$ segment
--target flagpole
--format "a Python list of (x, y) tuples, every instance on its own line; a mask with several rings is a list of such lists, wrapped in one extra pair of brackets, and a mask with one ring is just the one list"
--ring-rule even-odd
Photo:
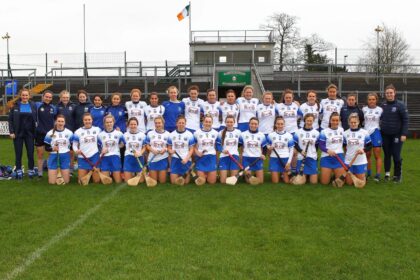
[(191, 1), (189, 1), (189, 41), (191, 44), (192, 40), (192, 36), (191, 21), (192, 10), (191, 7)]

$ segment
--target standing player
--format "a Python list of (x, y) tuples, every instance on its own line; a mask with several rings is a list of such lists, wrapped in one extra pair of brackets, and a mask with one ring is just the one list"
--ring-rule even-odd
[(285, 131), (285, 122), (282, 116), (277, 116), (274, 123), (274, 127), (275, 131), (272, 132), (268, 135), (267, 140), (268, 145), (266, 149), (270, 152), (269, 169), (273, 183), (278, 183), (282, 177), (285, 183), (289, 183), (289, 177), (288, 172), (290, 168), (294, 152), (294, 144), (293, 135)]
[(259, 104), (259, 100), (257, 98), (253, 98), (254, 88), (250, 85), (248, 85), (244, 87), (242, 92), (242, 96), (237, 99), (237, 103), (239, 107), (238, 128), (239, 130), (243, 132), (248, 130), (249, 128), (249, 121), (252, 117), (256, 117), (257, 109), (257, 105)]
[(147, 148), (149, 152), (148, 159), (149, 165), (150, 177), (161, 183), (165, 183), (166, 181), (168, 165), (168, 158), (169, 156), (167, 146), (170, 133), (164, 129), (165, 123), (164, 118), (159, 116), (154, 119), (155, 125), (155, 130), (152, 130), (147, 133), (146, 140)]
[(43, 172), (43, 168), (45, 148), (45, 144), (44, 140), (47, 132), (54, 128), (54, 122), (57, 111), (56, 112), (56, 107), (52, 104), (53, 92), (48, 90), (43, 93), (42, 98), (42, 102), (36, 102), (37, 110), (37, 120), (38, 120), (35, 132), (35, 144), (37, 153), (37, 157), (38, 177), (42, 177)]
[(75, 126), (74, 113), (76, 105), (72, 102), (70, 100), (70, 94), (67, 90), (62, 90), (59, 95), (59, 102), (56, 107), (57, 109), (57, 115), (62, 114), (65, 118), (65, 125), (69, 130), (73, 132), (77, 129)]
[(154, 119), (159, 116), (161, 116), (162, 117), (165, 111), (165, 109), (163, 105), (159, 105), (159, 98), (157, 93), (155, 92), (151, 92), (149, 98), (150, 105), (147, 105), (145, 112), (147, 122), (146, 129), (147, 132), (155, 129), (154, 123)]
[(52, 147), (52, 151), (49, 156), (48, 161), (48, 180), (49, 184), (56, 184), (57, 176), (57, 169), (60, 168), (63, 179), (66, 184), (70, 182), (70, 163), (71, 159), (70, 152), (70, 146), (73, 140), (73, 133), (69, 129), (65, 128), (65, 115), (57, 115), (55, 123), (55, 127), (47, 133), (44, 140), (46, 144)]
[(177, 178), (186, 174), (185, 183), (189, 183), (190, 177), (187, 172), (191, 165), (191, 158), (194, 151), (194, 146), (195, 142), (193, 134), (190, 131), (186, 130), (186, 118), (183, 116), (179, 116), (177, 122), (177, 129), (170, 133), (168, 140), (168, 150), (171, 155), (171, 169), (170, 179), (172, 184), (175, 184)]
[(222, 117), (222, 124), (219, 130), (223, 130), (226, 126), (226, 122), (225, 121), (228, 116), (232, 116), (234, 119), (234, 126), (236, 129), (238, 125), (237, 125), (239, 113), (239, 107), (236, 101), (236, 94), (234, 90), (230, 89), (226, 91), (226, 102), (225, 102), (221, 105)]
[(301, 118), (299, 127), (301, 128), (304, 127), (304, 123), (303, 118), (306, 114), (310, 113), (314, 115), (315, 120), (314, 118), (313, 128), (318, 130), (319, 128), (319, 122), (320, 106), (318, 102), (317, 101), (317, 94), (315, 90), (309, 90), (307, 93), (307, 102), (304, 103), (300, 105), (300, 110), (302, 114), (302, 118)]
[[(99, 133), (102, 131), (97, 127), (92, 126), (93, 119), (90, 113), (85, 113), (83, 117), (83, 126), (75, 131), (73, 139), (73, 149), (74, 153), (78, 155), (78, 173), (79, 183), (81, 178), (88, 174), (88, 173), (92, 168), (88, 161), (83, 158), (82, 153), (88, 158), (91, 163), (95, 164), (99, 161), (98, 139)], [(93, 182), (98, 183), (100, 180), (99, 176), (95, 171), (92, 175)]]
[(258, 127), (259, 132), (261, 132), (267, 137), (269, 133), (273, 132), (273, 128), (276, 117), (277, 114), (278, 116), (278, 111), (275, 104), (273, 102), (273, 94), (270, 92), (265, 92), (263, 95), (263, 103), (257, 105), (257, 117), (259, 121), (259, 129)]
[(165, 119), (165, 127), (164, 129), (170, 133), (176, 129), (176, 121), (179, 116), (185, 114), (185, 104), (177, 99), (179, 94), (178, 89), (174, 86), (170, 86), (167, 90), (168, 96), (169, 94), (169, 99), (168, 101), (164, 101), (162, 105), (164, 106), (165, 110), (163, 116), (164, 121)]
[(206, 178), (207, 183), (212, 184), (216, 183), (217, 177), (216, 149), (216, 142), (221, 141), (218, 138), (218, 132), (212, 128), (213, 122), (213, 118), (210, 116), (204, 116), (203, 120), (202, 129), (196, 131), (194, 134), (195, 141), (196, 143), (194, 151), (196, 156), (195, 159), (196, 165), (197, 175), (201, 177)]
[[(367, 97), (367, 106), (363, 107), (364, 119), (364, 129), (367, 130), (371, 138), (373, 149), (372, 147), (373, 152), (376, 162), (376, 174), (374, 178), (375, 181), (379, 182), (381, 177), (382, 160), (381, 153), (382, 142), (382, 138), (380, 130), (380, 119), (384, 110), (381, 107), (377, 106), (378, 96), (375, 92), (370, 92)], [(367, 169), (367, 177), (371, 176), (371, 167), (372, 163), (371, 158), (372, 151), (367, 151), (366, 155), (368, 160)]]
[(188, 91), (189, 97), (183, 98), (182, 101), (185, 105), (185, 117), (187, 121), (186, 126), (187, 129), (192, 133), (196, 132), (195, 131), (200, 129), (200, 121), (201, 107), (204, 102), (202, 99), (198, 98), (199, 92), (199, 87), (195, 85), (193, 85), (188, 88)]
[(121, 133), (125, 133), (126, 129), (127, 110), (125, 106), (121, 105), (121, 94), (118, 92), (114, 92), (111, 96), (111, 106), (108, 107), (106, 111), (106, 115), (112, 115), (114, 118), (114, 129), (123, 132)]
[(115, 118), (111, 115), (107, 115), (104, 119), (104, 130), (99, 133), (98, 140), (99, 145), (102, 147), (101, 153), (103, 156), (100, 166), (101, 173), (107, 176), (111, 173), (113, 178), (116, 183), (120, 183), (122, 181), (121, 176), (121, 169), (122, 171), (120, 148), (124, 147), (125, 141), (123, 134), (120, 130), (115, 129)]
[(140, 89), (135, 88), (131, 90), (130, 95), (131, 100), (125, 103), (125, 107), (127, 112), (128, 118), (129, 119), (133, 117), (137, 118), (138, 122), (138, 130), (141, 132), (146, 133), (146, 129), (145, 120), (146, 117), (145, 112), (147, 106), (146, 102), (142, 101), (140, 101), (142, 93)]
[(208, 89), (207, 92), (207, 101), (204, 102), (201, 107), (201, 113), (204, 115), (213, 117), (212, 128), (218, 131), (219, 131), (221, 123), (220, 121), (222, 114), (222, 113), (219, 101), (217, 101), (217, 95), (215, 90), (213, 89)]
[(364, 120), (364, 117), (363, 112), (359, 107), (357, 103), (357, 93), (353, 92), (352, 92), (347, 95), (346, 103), (341, 109), (340, 113), (339, 113), (341, 120), (341, 125), (345, 131), (349, 128), (348, 121), (350, 114), (356, 114), (358, 115), (360, 120), (360, 124), (362, 124)]
[(294, 103), (294, 95), (292, 90), (288, 89), (285, 89), (282, 95), (281, 102), (282, 103), (278, 104), (277, 103), (277, 108), (278, 114), (284, 118), (285, 122), (285, 127), (286, 131), (292, 134), (294, 134), (298, 129), (298, 119), (302, 116), (302, 112), (300, 111), (299, 106), (295, 101)]
[(330, 123), (328, 128), (321, 131), (319, 138), (319, 146), (321, 151), (322, 151), (320, 163), (321, 171), (321, 176), (320, 180), (322, 184), (326, 185), (330, 183), (331, 179), (331, 174), (334, 173), (335, 178), (339, 178), (345, 171), (344, 169), (336, 157), (339, 157), (344, 163), (344, 150), (343, 152), (344, 135), (343, 137), (344, 132), (343, 128), (339, 127), (340, 121), (340, 116), (337, 112), (333, 112), (330, 116)]
[(90, 108), (93, 106), (89, 99), (88, 93), (84, 90), (78, 90), (77, 94), (78, 104), (75, 106), (74, 111), (74, 125), (75, 123), (74, 129), (76, 130), (81, 127), (83, 127), (84, 123), (83, 122), (84, 114), (89, 112)]
[(385, 167), (385, 180), (390, 180), (391, 158), (393, 158), (394, 166), (394, 175), (393, 180), (396, 184), (402, 182), (402, 161), (401, 154), (402, 146), (406, 139), (408, 132), (408, 110), (404, 104), (396, 99), (396, 88), (392, 85), (388, 85), (385, 90), (385, 96), (386, 100), (382, 105), (383, 112), (380, 125), (381, 133), (383, 140), (383, 144)]
[[(350, 128), (344, 132), (344, 139), (346, 147), (345, 163), (349, 164), (355, 155), (358, 154), (358, 155), (352, 166), (349, 169), (356, 177), (362, 180), (365, 180), (365, 176), (367, 169), (367, 160), (365, 152), (371, 149), (372, 145), (370, 137), (367, 131), (359, 127), (360, 122), (357, 114), (351, 114), (348, 120)], [(351, 186), (353, 183), (351, 176), (346, 176), (346, 183)]]
[[(135, 176), (135, 173), (139, 174), (142, 170), (136, 158), (139, 158), (140, 162), (144, 165), (144, 160), (143, 155), (146, 149), (145, 142), (146, 135), (138, 130), (138, 118), (133, 117), (128, 120), (128, 129), (126, 133), (124, 133), (124, 137), (126, 145), (124, 160), (123, 168), (124, 174), (124, 179), (127, 183), (127, 181)], [(143, 182), (144, 179), (142, 175), (139, 182)]]
[(99, 95), (94, 95), (93, 100), (94, 106), (89, 109), (90, 114), (91, 113), (93, 120), (93, 126), (99, 127), (102, 131), (104, 128), (103, 123), (103, 119), (106, 113), (107, 109), (104, 105), (103, 107), (103, 101), (101, 96)]
[(239, 171), (239, 166), (229, 156), (229, 154), (235, 158), (238, 163), (239, 161), (239, 154), (238, 147), (240, 135), (241, 134), (240, 130), (236, 129), (235, 126), (236, 121), (234, 116), (228, 115), (225, 120), (226, 127), (218, 133), (218, 139), (221, 140), (217, 142), (217, 149), (220, 153), (219, 164), (219, 168), (220, 182), (225, 184), (229, 172), (231, 176), (235, 176)]
[[(252, 117), (249, 121), (249, 129), (241, 133), (239, 143), (243, 145), (242, 152), (242, 165), (245, 167), (249, 166), (253, 162), (258, 159), (260, 159), (257, 163), (250, 167), (249, 171), (246, 173), (250, 174), (253, 170), (260, 184), (264, 182), (263, 164), (265, 157), (263, 153), (263, 149), (267, 143), (266, 138), (264, 134), (258, 131), (259, 120), (255, 117)], [(248, 183), (249, 182), (247, 177), (246, 179)]]
[(321, 106), (321, 119), (322, 117), (321, 125), (321, 129), (325, 129), (328, 128), (329, 123), (330, 115), (334, 112), (340, 113), (341, 109), (344, 105), (344, 101), (343, 100), (338, 98), (337, 95), (337, 86), (333, 84), (330, 84), (327, 88), (327, 90), (328, 98), (322, 99), (320, 104)]
[[(299, 170), (302, 163), (303, 157), (306, 156), (304, 169), (303, 172), (304, 175), (308, 175), (311, 184), (316, 184), (318, 181), (317, 158), (317, 149), (319, 137), (319, 131), (313, 128), (314, 117), (311, 113), (307, 113), (304, 118), (304, 127), (300, 129), (296, 132), (294, 136), (295, 148), (298, 152), (297, 170)], [(305, 149), (307, 151), (305, 154)]]

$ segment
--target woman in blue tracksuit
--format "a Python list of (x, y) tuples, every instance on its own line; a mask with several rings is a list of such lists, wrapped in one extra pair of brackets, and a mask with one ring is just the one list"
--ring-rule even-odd
[(103, 101), (101, 96), (99, 95), (95, 95), (93, 98), (93, 100), (94, 106), (90, 108), (90, 112), (92, 116), (93, 120), (93, 126), (99, 127), (102, 130), (104, 130), (103, 121), (104, 117), (106, 113), (107, 108), (104, 106), (103, 105)]
[(93, 106), (89, 99), (88, 93), (84, 90), (78, 90), (77, 94), (77, 98), (79, 102), (76, 106), (74, 110), (74, 130), (76, 130), (84, 126), (83, 121), (83, 117), (85, 113), (89, 112), (89, 109)]
[(401, 153), (403, 142), (405, 143), (408, 132), (408, 110), (404, 104), (396, 99), (396, 89), (392, 84), (385, 87), (385, 95), (386, 101), (381, 106), (383, 110), (381, 118), (380, 128), (383, 141), (384, 158), (385, 176), (385, 180), (390, 180), (391, 158), (393, 158), (394, 166), (394, 174), (393, 181), (398, 184), (402, 179), (402, 162)]
[(344, 131), (348, 129), (349, 129), (348, 119), (351, 114), (357, 114), (361, 125), (364, 121), (364, 116), (363, 112), (359, 107), (357, 103), (357, 94), (353, 92), (352, 92), (347, 95), (347, 97), (346, 104), (342, 107), (340, 112), (339, 112), (341, 123), (341, 125)]
[(185, 106), (184, 102), (178, 100), (178, 93), (179, 95), (178, 89), (174, 86), (170, 86), (167, 90), (167, 92), (169, 96), (169, 100), (162, 103), (162, 105), (165, 109), (164, 112), (163, 117), (165, 121), (165, 130), (169, 132), (175, 131), (176, 127), (176, 121), (180, 115), (184, 115), (185, 113)]
[(121, 94), (117, 92), (116, 92), (111, 95), (111, 106), (107, 107), (106, 111), (106, 115), (110, 114), (114, 117), (115, 121), (114, 125), (114, 129), (118, 130), (124, 133), (126, 132), (127, 112), (125, 106), (121, 105)]
[(9, 124), (9, 133), (14, 145), (15, 157), (16, 175), (18, 179), (22, 179), (23, 175), (22, 168), (22, 159), (23, 145), (25, 144), (28, 162), (28, 174), (31, 179), (35, 175), (34, 168), (34, 143), (35, 129), (37, 122), (37, 111), (36, 104), (30, 100), (30, 94), (28, 89), (21, 89), (19, 92), (20, 100), (14, 104), (14, 106), (10, 111), (8, 120)]
[(66, 90), (62, 90), (59, 95), (59, 102), (56, 106), (57, 111), (57, 115), (62, 114), (65, 118), (65, 128), (66, 128), (73, 132), (77, 129), (75, 128), (74, 113), (76, 105), (76, 104), (70, 101), (70, 93)]

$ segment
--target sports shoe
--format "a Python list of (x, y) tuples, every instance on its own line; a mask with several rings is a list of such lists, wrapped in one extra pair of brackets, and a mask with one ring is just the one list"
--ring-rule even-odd
[(376, 174), (374, 178), (375, 183), (376, 182), (380, 182), (380, 178), (381, 179), (379, 174)]
[(33, 170), (28, 170), (28, 177), (31, 179), (35, 177), (36, 175), (35, 171)]
[(384, 177), (385, 182), (386, 181), (390, 181), (391, 178), (389, 177), (391, 176), (386, 174)]
[(23, 171), (20, 169), (16, 171), (16, 179), (18, 180), (22, 180), (23, 178)]
[(396, 183), (401, 183), (402, 181), (402, 176), (394, 176), (393, 178), (393, 182)]

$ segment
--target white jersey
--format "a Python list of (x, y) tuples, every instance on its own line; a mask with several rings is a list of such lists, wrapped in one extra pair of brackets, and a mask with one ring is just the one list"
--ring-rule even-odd
[[(359, 129), (353, 130), (349, 129), (344, 132), (344, 140), (346, 145), (345, 164), (349, 164), (355, 155), (358, 150), (362, 149), (372, 141), (368, 133), (365, 129)], [(353, 164), (358, 165), (367, 164), (367, 159), (366, 154), (359, 154)]]
[(58, 148), (58, 152), (61, 153), (68, 153), (70, 150), (70, 146), (73, 140), (73, 133), (68, 129), (66, 128), (62, 131), (55, 130), (55, 131), (51, 130), (47, 133), (45, 137), (44, 142), (48, 144), (52, 147), (57, 146)]
[(183, 98), (182, 101), (185, 105), (185, 110), (186, 126), (187, 128), (195, 131), (196, 130), (200, 129), (200, 119), (201, 107), (204, 102), (202, 99), (193, 100), (189, 97), (185, 98)]
[(374, 108), (370, 108), (366, 106), (362, 109), (364, 116), (364, 129), (368, 131), (369, 134), (372, 134), (376, 129), (380, 130), (380, 119), (383, 112), (383, 110), (381, 107), (377, 106)]
[(159, 116), (163, 116), (163, 115), (165, 111), (165, 107), (161, 105), (155, 106), (157, 107), (152, 107), (151, 105), (147, 105), (145, 112), (147, 122), (146, 129), (147, 131), (156, 129), (155, 128), (154, 119)]
[(222, 125), (225, 126), (227, 126), (226, 125), (225, 121), (227, 116), (233, 116), (235, 120), (235, 122), (234, 127), (236, 128), (238, 123), (239, 109), (239, 108), (238, 104), (234, 103), (235, 104), (230, 104), (226, 102), (222, 105), (221, 104), (222, 118)]
[(125, 144), (126, 144), (125, 156), (134, 154), (133, 151), (137, 152), (142, 150), (143, 146), (145, 145), (145, 141), (146, 135), (142, 132), (138, 131), (137, 133), (132, 133), (128, 131), (124, 133)]
[[(339, 127), (337, 129), (333, 129), (329, 128), (322, 130), (319, 137), (319, 145), (321, 149), (321, 151), (324, 147), (326, 150), (331, 150), (338, 154), (340, 154), (344, 153), (343, 149), (344, 137), (344, 132), (343, 128)], [(321, 157), (323, 157), (330, 156), (326, 152), (322, 151)]]
[[(302, 128), (298, 130), (294, 136), (294, 141), (296, 146), (296, 144), (303, 150), (301, 151), (305, 151), (307, 145), (309, 145), (308, 148), (307, 153), (307, 157), (317, 160), (317, 150), (316, 145), (318, 144), (319, 138), (319, 131), (315, 129), (308, 130), (303, 128)], [(303, 156), (300, 152), (298, 155), (298, 159), (301, 160), (303, 159)]]
[[(194, 137), (192, 133), (190, 131), (186, 130), (183, 132), (178, 132), (177, 130), (173, 130), (175, 131), (171, 132), (168, 141), (168, 145), (172, 146), (172, 149), (178, 153), (181, 157), (181, 161), (182, 160), (188, 155), (190, 147), (194, 145), (195, 143)], [(173, 157), (179, 158), (178, 155), (174, 153), (172, 156)]]
[(146, 132), (145, 119), (146, 118), (145, 111), (147, 106), (146, 102), (142, 101), (140, 101), (136, 103), (132, 101), (128, 101), (124, 104), (127, 110), (128, 118), (129, 119), (132, 117), (136, 117), (139, 123), (138, 124), (138, 130), (144, 133)]
[(314, 129), (318, 129), (319, 127), (319, 123), (320, 105), (317, 103), (313, 104), (315, 105), (310, 105), (306, 102), (307, 103), (303, 103), (299, 108), (301, 113), (302, 113), (302, 117), (300, 123), (300, 128), (303, 128), (304, 126), (304, 120), (303, 120), (305, 115), (310, 113), (314, 115), (315, 118), (314, 119), (313, 127)]
[(239, 116), (238, 123), (249, 123), (249, 121), (252, 117), (256, 117), (257, 107), (258, 103), (259, 105), (259, 100), (256, 98), (247, 99), (243, 97), (239, 97), (236, 102), (238, 104), (239, 108)]
[[(278, 154), (280, 158), (288, 158), (288, 162), (291, 162), (293, 155), (293, 150), (294, 144), (293, 135), (285, 131), (279, 132), (274, 131), (270, 133), (267, 137), (267, 141), (268, 145), (272, 146)], [(277, 156), (274, 151), (272, 151), (270, 157), (275, 158), (277, 158)]]
[(263, 105), (265, 104), (261, 104), (257, 105), (257, 117), (259, 120), (259, 126), (258, 130), (264, 134), (266, 135), (272, 132), (273, 132), (274, 123), (275, 121), (276, 115), (278, 115), (278, 112), (275, 104)]
[[(94, 155), (99, 152), (98, 147), (98, 137), (100, 132), (101, 132), (100, 128), (93, 126), (91, 128), (87, 129), (83, 127), (80, 128), (76, 130), (73, 136), (73, 149), (75, 152), (79, 150), (88, 158), (92, 157)], [(82, 155), (78, 155), (79, 158), (83, 158)]]
[(243, 145), (243, 151), (242, 155), (248, 157), (260, 157), (262, 154), (262, 148), (266, 146), (267, 143), (266, 138), (264, 134), (260, 132), (255, 132), (253, 133), (248, 130), (241, 133), (240, 141)]
[(277, 104), (277, 108), (278, 114), (284, 118), (285, 122), (285, 130), (290, 133), (295, 133), (298, 129), (298, 118), (303, 115), (300, 111), (299, 106), (294, 102), (292, 102), (292, 103), (288, 105), (284, 103)]
[(124, 136), (122, 132), (114, 129), (110, 132), (105, 131), (105, 130), (99, 133), (98, 139), (99, 145), (108, 150), (108, 152), (103, 156), (105, 157), (115, 155), (119, 157), (120, 157), (120, 149), (119, 145), (120, 143), (124, 143), (125, 145), (125, 141)]
[(197, 149), (201, 152), (205, 150), (206, 150), (205, 156), (206, 155), (216, 155), (216, 143), (217, 141), (221, 142), (218, 139), (218, 133), (217, 131), (213, 129), (209, 131), (205, 131), (201, 129), (200, 129), (196, 131), (195, 131), (194, 135), (195, 141), (197, 145)]
[(326, 129), (329, 125), (329, 121), (330, 117), (333, 112), (337, 112), (339, 115), (341, 111), (341, 109), (344, 105), (344, 101), (341, 99), (332, 99), (326, 98), (321, 100), (320, 104), (321, 108), (322, 119), (321, 124), (321, 128)]
[(212, 104), (207, 101), (204, 101), (201, 107), (201, 112), (205, 115), (209, 115), (212, 117), (213, 121), (212, 129), (213, 128), (217, 130), (219, 129), (221, 124), (220, 119), (222, 113), (219, 100), (218, 102), (217, 100), (216, 102)]
[[(227, 150), (231, 155), (235, 155), (239, 156), (238, 148), (240, 135), (241, 135), (241, 131), (237, 129), (231, 130), (233, 131), (226, 130), (226, 133), (224, 139), (222, 139), (223, 133), (223, 131), (220, 131), (218, 135), (219, 136), (218, 138), (219, 140), (217, 144), (219, 152), (220, 151), (221, 152), (225, 150)], [(228, 156), (227, 154), (221, 153), (220, 158)]]
[[(166, 148), (167, 148), (168, 141), (170, 134), (168, 131), (158, 132), (156, 130), (152, 130), (147, 133), (146, 140), (146, 144), (150, 145), (154, 150), (161, 151)], [(167, 151), (165, 153), (161, 154), (157, 154), (155, 155), (151, 152), (149, 152), (148, 159), (150, 162), (153, 156), (153, 161), (151, 162), (155, 162), (168, 158), (169, 155)]]

